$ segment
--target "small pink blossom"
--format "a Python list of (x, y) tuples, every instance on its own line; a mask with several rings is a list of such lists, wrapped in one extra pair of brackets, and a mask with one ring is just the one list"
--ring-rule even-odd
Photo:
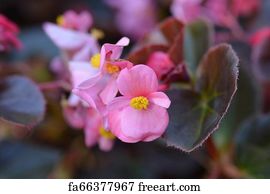
[(85, 144), (89, 147), (91, 147), (95, 145), (96, 144), (98, 144), (100, 149), (104, 151), (109, 151), (112, 149), (114, 142), (115, 137), (113, 136), (111, 132), (106, 129), (105, 130), (104, 121), (105, 118), (104, 118), (95, 110), (91, 108), (89, 108), (87, 114), (86, 125), (84, 130), (85, 136)]
[(173, 62), (171, 60), (168, 54), (164, 52), (160, 51), (155, 51), (157, 52), (154, 52), (150, 55), (148, 61), (145, 63), (154, 70), (159, 80), (165, 75), (172, 70), (175, 66)]
[(232, 0), (232, 13), (237, 17), (242, 16), (246, 17), (255, 14), (253, 13), (257, 13), (261, 6), (261, 0)]
[[(118, 89), (116, 84), (116, 80), (120, 71), (124, 68), (129, 68), (134, 65), (127, 61), (119, 59), (121, 55), (124, 46), (127, 46), (129, 43), (129, 38), (124, 37), (115, 44), (104, 44), (101, 49), (101, 53), (94, 56), (91, 61), (92, 65), (97, 68), (97, 72), (94, 76), (89, 75), (89, 79), (83, 82), (78, 86), (73, 89), (73, 93), (77, 95), (82, 99), (89, 103), (90, 106), (97, 108), (96, 104), (97, 100), (101, 99), (102, 103), (107, 104), (117, 95)], [(86, 64), (90, 66), (90, 64), (86, 62)]]
[(70, 73), (68, 67), (68, 61), (72, 60), (77, 61), (86, 61), (99, 51), (99, 46), (97, 41), (94, 37), (87, 33), (79, 32), (74, 30), (63, 28), (51, 23), (44, 23), (43, 28), (46, 33), (53, 42), (59, 49), (61, 52), (61, 56), (56, 57), (51, 61), (50, 68), (54, 72), (58, 79), (61, 79), (65, 81), (69, 81), (69, 77)]
[(263, 28), (258, 31), (250, 37), (249, 41), (253, 47), (254, 46), (255, 46), (259, 44), (264, 40), (267, 38), (270, 38), (270, 28), (266, 27), (264, 28)]
[(63, 26), (61, 27), (72, 29), (77, 31), (86, 32), (89, 30), (93, 23), (93, 19), (91, 15), (88, 11), (84, 11), (80, 13), (76, 13), (76, 12), (72, 10), (67, 10), (63, 15), (58, 17), (57, 20), (58, 25)]
[(132, 143), (143, 141), (152, 141), (160, 137), (164, 133), (169, 121), (167, 109), (170, 105), (170, 101), (166, 94), (162, 92), (157, 92), (158, 88), (158, 80), (154, 71), (149, 67), (145, 65), (137, 65), (129, 69), (125, 69), (121, 71), (117, 80), (117, 85), (120, 92), (123, 96), (115, 98), (109, 105), (109, 115), (108, 115), (111, 132), (121, 140), (125, 142)]
[(99, 51), (99, 47), (96, 39), (89, 34), (64, 28), (51, 23), (44, 23), (43, 28), (46, 33), (54, 43), (65, 55), (68, 59), (69, 60), (77, 60), (84, 61), (90, 58), (91, 56)]
[(206, 1), (200, 0), (174, 0), (172, 5), (171, 8), (172, 14), (178, 19), (186, 23), (189, 23), (199, 18), (206, 18), (215, 24), (221, 26), (231, 29), (234, 34), (240, 36), (241, 36), (242, 32), (241, 26), (238, 22), (236, 17), (233, 13), (231, 9), (231, 3), (227, 0), (204, 0)]
[(109, 151), (112, 149), (114, 142), (115, 137), (108, 130), (103, 127), (105, 127), (104, 122), (105, 118), (102, 117), (97, 111), (92, 108), (88, 108), (82, 105), (83, 104), (79, 104), (76, 106), (64, 106), (64, 116), (69, 125), (74, 128), (79, 129), (83, 129), (85, 136), (85, 145), (90, 148), (98, 144), (100, 149), (103, 151)]
[(122, 33), (136, 40), (142, 38), (145, 34), (149, 32), (155, 27), (156, 21), (156, 12), (155, 1), (153, 0), (136, 0), (132, 1), (122, 0), (106, 0), (105, 2), (111, 7), (116, 9), (116, 24)]
[(21, 42), (18, 40), (17, 36), (19, 32), (18, 26), (9, 20), (4, 16), (0, 14), (0, 51), (4, 51), (8, 50), (13, 47), (20, 49), (22, 46)]
[[(69, 69), (71, 76), (71, 78), (72, 88), (76, 88), (89, 79), (89, 77), (94, 77), (99, 73), (98, 69), (91, 66), (90, 62), (71, 61), (70, 63), (69, 61)], [(95, 84), (91, 87), (90, 88), (91, 92), (88, 93), (84, 92), (77, 91), (76, 89), (73, 90), (74, 94), (71, 94), (71, 96), (75, 94), (79, 96), (78, 101), (83, 101), (87, 104), (96, 109), (99, 109), (99, 111), (103, 111), (104, 105), (101, 101), (99, 95), (99, 94), (105, 87), (107, 83), (106, 81), (100, 81)]]
[(232, 13), (229, 6), (229, 2), (226, 0), (207, 0), (205, 4), (205, 9), (203, 14), (206, 16), (217, 25), (223, 26), (229, 28), (233, 30), (237, 30), (238, 31), (240, 27), (236, 17), (232, 14)]

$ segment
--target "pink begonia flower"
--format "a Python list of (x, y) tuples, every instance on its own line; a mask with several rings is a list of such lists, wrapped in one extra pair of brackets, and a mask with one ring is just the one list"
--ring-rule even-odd
[(95, 53), (99, 52), (100, 48), (96, 39), (92, 36), (87, 33), (79, 32), (74, 30), (63, 28), (51, 23), (45, 23), (43, 26), (44, 30), (49, 37), (60, 50), (62, 54), (62, 56), (55, 57), (51, 62), (51, 70), (55, 73), (58, 78), (63, 80), (68, 81), (70, 73), (68, 69), (67, 62), (71, 60), (80, 61), (85, 61), (90, 59)]
[(97, 111), (92, 108), (87, 109), (88, 113), (87, 114), (86, 125), (84, 130), (85, 136), (85, 144), (89, 147), (91, 147), (98, 143), (100, 149), (104, 151), (109, 151), (112, 149), (114, 142), (115, 136), (109, 131), (104, 128), (104, 118)]
[(171, 6), (171, 11), (174, 16), (175, 17), (179, 20), (185, 23), (187, 23), (191, 22), (195, 20), (200, 16), (201, 12), (201, 4), (202, 0), (174, 0)]
[(83, 106), (80, 104), (81, 105), (73, 106), (64, 106), (64, 116), (66, 120), (71, 127), (79, 129), (83, 129), (85, 136), (85, 143), (87, 147), (92, 147), (98, 144), (100, 149), (104, 151), (109, 151), (112, 149), (114, 142), (115, 136), (109, 131), (104, 128), (104, 119), (97, 111), (92, 108), (87, 108)]
[(232, 12), (236, 17), (243, 16), (248, 16), (252, 15), (258, 11), (260, 9), (261, 5), (261, 0), (232, 0), (231, 4)]
[(8, 50), (13, 47), (20, 49), (22, 46), (21, 42), (18, 40), (17, 36), (19, 32), (18, 26), (9, 20), (4, 16), (0, 14), (0, 51), (4, 51)]
[[(95, 37), (88, 34), (82, 31), (87, 31), (88, 26), (87, 22), (83, 23), (80, 21), (85, 15), (76, 16), (72, 11), (64, 14), (63, 18), (65, 23), (61, 26), (49, 23), (44, 24), (44, 30), (56, 45), (62, 52), (62, 57), (57, 57), (53, 60), (51, 65), (55, 73), (59, 73), (61, 78), (68, 81), (71, 85), (72, 88), (75, 88), (85, 81), (94, 76), (101, 71), (97, 68), (90, 65), (90, 58), (94, 55), (99, 52), (100, 48)], [(98, 95), (102, 88), (105, 88), (105, 82), (101, 81), (91, 88), (92, 95), (97, 111), (88, 106), (90, 105), (71, 92), (68, 99), (63, 104), (63, 109), (64, 117), (70, 126), (74, 128), (83, 129), (85, 134), (85, 142), (88, 147), (92, 147), (98, 143), (101, 150), (108, 151), (112, 149), (114, 136), (108, 131), (103, 128), (108, 126), (104, 124), (107, 119), (103, 116), (106, 109), (105, 105), (102, 102)], [(84, 25), (85, 29), (81, 26), (74, 26), (77, 25)]]
[(149, 67), (145, 65), (137, 65), (129, 69), (125, 69), (120, 72), (117, 81), (117, 85), (122, 96), (118, 97), (111, 101), (108, 108), (109, 112), (108, 117), (111, 132), (121, 140), (128, 143), (133, 143), (141, 141), (146, 141), (144, 142), (152, 141), (160, 137), (164, 132), (168, 125), (169, 119), (168, 113), (166, 109), (170, 106), (170, 100), (164, 92), (157, 92), (158, 88), (158, 80), (154, 71)]
[(43, 28), (46, 33), (54, 43), (60, 50), (64, 51), (69, 60), (78, 60), (83, 61), (88, 60), (91, 56), (99, 51), (99, 46), (96, 39), (89, 34), (72, 30), (57, 26), (57, 25), (50, 23), (44, 23)]
[(230, 2), (227, 0), (205, 0), (207, 1), (199, 0), (174, 0), (171, 6), (171, 11), (174, 17), (186, 23), (189, 23), (199, 18), (206, 18), (211, 21), (215, 24), (221, 26), (231, 29), (234, 34), (240, 36), (243, 32), (241, 27), (237, 20), (238, 15), (234, 15), (232, 11)]
[(93, 19), (91, 15), (88, 11), (83, 11), (80, 13), (76, 13), (76, 12), (72, 10), (68, 10), (62, 15), (57, 17), (57, 24), (62, 27), (72, 29), (77, 31), (86, 32), (89, 30), (93, 23)]
[[(71, 61), (70, 63), (69, 61), (69, 69), (71, 76), (72, 88), (76, 88), (81, 84), (88, 80), (90, 78), (88, 77), (93, 77), (97, 74), (99, 73), (99, 69), (95, 68), (96, 67), (91, 66), (90, 62)], [(69, 96), (68, 104), (74, 106), (76, 106), (78, 103), (85, 102), (85, 106), (89, 106), (90, 105), (95, 108), (102, 112), (105, 110), (105, 106), (101, 101), (99, 97), (99, 93), (104, 89), (107, 83), (105, 81), (101, 81), (97, 83), (92, 87), (91, 86), (91, 91), (88, 95), (88, 97), (91, 97), (91, 101), (84, 101), (85, 99), (84, 98), (80, 98), (76, 95), (74, 95), (78, 93), (75, 92), (75, 94), (72, 93), (70, 97)]]
[[(68, 99), (67, 104), (64, 108), (64, 116), (67, 121), (72, 127), (76, 128), (83, 129), (85, 134), (85, 143), (89, 148), (97, 144), (99, 145), (100, 149), (104, 151), (108, 151), (112, 149), (114, 136), (108, 131), (104, 128), (108, 126), (104, 124), (107, 119), (100, 115), (105, 114), (101, 110), (102, 108), (106, 109), (103, 105), (100, 100), (98, 102), (98, 96), (95, 96), (94, 100), (98, 107), (98, 111), (88, 106), (88, 104), (81, 100), (77, 95), (71, 94)], [(75, 61), (69, 63), (69, 70), (71, 74), (71, 81), (73, 87), (77, 87), (79, 84), (88, 79), (89, 76), (95, 75), (98, 71), (98, 69), (94, 68), (88, 63), (81, 62)], [(99, 88), (98, 85), (94, 88)], [(95, 93), (95, 91), (92, 92)]]
[(155, 72), (159, 80), (165, 75), (172, 70), (175, 66), (173, 62), (171, 60), (168, 54), (164, 52), (160, 51), (155, 51), (157, 52), (154, 52), (150, 55), (148, 60), (145, 64), (152, 68)]
[(212, 21), (216, 24), (222, 26), (238, 31), (240, 27), (236, 17), (234, 16), (229, 8), (229, 4), (227, 0), (207, 0), (205, 4), (205, 9), (203, 14), (204, 14)]
[(155, 27), (156, 23), (156, 17), (157, 19), (156, 13), (157, 13), (154, 0), (135, 0), (131, 1), (123, 0), (106, 0), (105, 2), (111, 7), (116, 9), (116, 24), (121, 32), (125, 35), (126, 35), (136, 40), (141, 38)]
[(250, 37), (249, 41), (253, 47), (254, 46), (255, 46), (259, 44), (264, 40), (267, 38), (270, 38), (270, 28), (268, 27), (264, 27), (266, 28), (263, 28), (258, 31)]
[[(90, 75), (88, 80), (84, 81), (78, 86), (73, 89), (73, 93), (79, 96), (83, 100), (89, 103), (90, 106), (97, 109), (97, 100), (101, 99), (101, 103), (107, 104), (117, 95), (118, 89), (116, 84), (116, 80), (120, 71), (125, 68), (129, 68), (133, 66), (133, 64), (127, 61), (119, 59), (121, 55), (124, 46), (127, 46), (129, 43), (129, 39), (125, 37), (121, 39), (115, 44), (105, 44), (102, 46), (100, 54), (94, 55), (91, 60), (91, 65), (97, 68), (98, 72), (92, 76)], [(86, 64), (90, 66), (89, 62), (85, 62)]]

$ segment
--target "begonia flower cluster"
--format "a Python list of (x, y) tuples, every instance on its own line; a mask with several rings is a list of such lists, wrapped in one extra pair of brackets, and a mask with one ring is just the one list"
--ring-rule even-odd
[[(144, 64), (135, 64), (121, 57), (124, 47), (128, 46), (130, 41), (128, 37), (123, 37), (116, 44), (106, 43), (100, 47), (98, 44), (97, 37), (93, 34), (88, 34), (87, 32), (91, 26), (91, 15), (84, 13), (78, 14), (68, 11), (57, 19), (58, 25), (50, 23), (44, 24), (44, 30), (61, 51), (62, 55), (53, 61), (57, 60), (59, 74), (65, 74), (70, 85), (70, 96), (65, 100), (64, 107), (64, 114), (66, 119), (71, 126), (75, 128), (83, 129), (85, 136), (85, 144), (89, 147), (93, 146), (98, 143), (101, 150), (108, 151), (112, 148), (115, 139), (117, 138), (126, 143), (135, 143), (141, 141), (152, 141), (162, 136), (168, 126), (169, 118), (167, 110), (170, 105), (170, 101), (166, 94), (159, 90), (159, 78), (173, 65), (169, 62), (166, 67), (156, 68), (155, 62), (157, 58), (161, 58), (167, 62), (162, 53), (156, 53), (149, 62), (149, 66)], [(83, 18), (84, 23), (77, 23), (71, 18), (79, 18)], [(54, 69), (58, 69), (53, 64)]]

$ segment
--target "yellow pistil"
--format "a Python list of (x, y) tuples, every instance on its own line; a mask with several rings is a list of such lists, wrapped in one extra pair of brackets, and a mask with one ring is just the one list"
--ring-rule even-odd
[(99, 131), (101, 136), (107, 139), (113, 139), (116, 137), (109, 131), (108, 131), (102, 127), (99, 129)]
[(107, 63), (106, 65), (106, 69), (109, 74), (113, 74), (116, 73), (120, 71), (120, 68), (118, 66), (110, 64), (111, 63)]
[(130, 100), (130, 106), (134, 108), (135, 109), (140, 110), (144, 110), (142, 109), (146, 110), (148, 108), (149, 102), (147, 98), (143, 96), (137, 96), (139, 97), (135, 97)]
[(101, 58), (100, 54), (96, 54), (91, 58), (91, 62), (90, 60), (92, 66), (95, 68), (99, 68), (100, 66), (100, 58)]
[(64, 22), (64, 17), (61, 15), (57, 17), (56, 22), (59, 26), (63, 26)]
[(95, 28), (94, 27), (91, 31), (91, 35), (97, 39), (98, 40), (104, 38), (104, 36), (105, 36), (103, 31)]

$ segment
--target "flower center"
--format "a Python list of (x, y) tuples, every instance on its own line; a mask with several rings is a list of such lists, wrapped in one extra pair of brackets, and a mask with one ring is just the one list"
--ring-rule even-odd
[(100, 58), (101, 58), (100, 54), (94, 54), (96, 55), (92, 56), (91, 61), (90, 61), (92, 66), (95, 68), (99, 68), (100, 66)]
[(64, 24), (64, 17), (61, 15), (57, 17), (56, 22), (59, 26), (63, 26)]
[(106, 69), (109, 74), (113, 74), (116, 73), (120, 71), (120, 68), (118, 66), (110, 64), (111, 63), (107, 63), (106, 65)]
[(135, 109), (140, 110), (144, 109), (145, 110), (148, 108), (149, 102), (147, 98), (143, 96), (138, 96), (140, 97), (135, 97), (130, 100), (130, 106), (134, 108)]
[(116, 137), (109, 131), (108, 131), (102, 127), (99, 129), (99, 131), (100, 135), (105, 138), (108, 139), (113, 139)]

